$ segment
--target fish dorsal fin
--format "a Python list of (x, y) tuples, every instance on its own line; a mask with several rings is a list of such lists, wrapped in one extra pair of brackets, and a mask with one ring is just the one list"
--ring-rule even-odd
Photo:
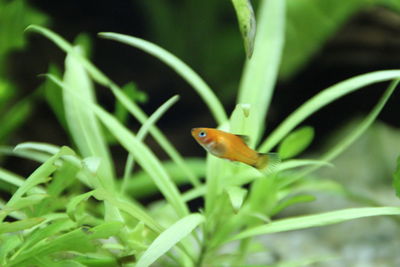
[(250, 137), (246, 135), (242, 135), (234, 134), (241, 139), (244, 143), (248, 145), (250, 142)]

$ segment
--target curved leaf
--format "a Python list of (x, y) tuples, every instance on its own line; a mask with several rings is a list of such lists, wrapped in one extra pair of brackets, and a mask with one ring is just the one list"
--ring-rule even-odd
[(269, 136), (262, 144), (259, 150), (264, 153), (266, 153), (281, 141), (287, 134), (308, 117), (320, 109), (343, 96), (363, 88), (371, 84), (395, 79), (400, 77), (400, 70), (388, 70), (386, 71), (379, 71), (361, 75), (351, 78), (336, 84), (322, 91), (304, 103), (283, 121)]
[(158, 236), (144, 253), (139, 260), (136, 265), (136, 267), (144, 267), (149, 266), (153, 263), (159, 258), (167, 252), (179, 242), (188, 235), (199, 225), (204, 221), (204, 217), (199, 214), (191, 214), (181, 219), (172, 225), (163, 232)]
[(115, 33), (106, 32), (98, 34), (100, 37), (121, 42), (140, 49), (156, 57), (168, 65), (173, 69), (194, 88), (208, 106), (218, 124), (222, 124), (227, 120), (227, 116), (222, 105), (209, 86), (205, 83), (203, 79), (188, 66), (174, 55), (160, 47), (154, 44), (139, 38), (131, 36)]
[(306, 126), (291, 132), (280, 144), (278, 148), (278, 152), (281, 159), (286, 159), (291, 158), (296, 156), (306, 149), (311, 143), (314, 137), (314, 128)]

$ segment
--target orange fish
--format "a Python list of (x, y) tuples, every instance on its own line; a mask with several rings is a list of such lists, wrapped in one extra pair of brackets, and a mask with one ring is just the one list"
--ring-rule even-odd
[(211, 128), (192, 128), (191, 133), (195, 140), (207, 151), (220, 158), (228, 159), (228, 160), (241, 162), (263, 171), (267, 170), (269, 171), (278, 165), (280, 161), (278, 155), (275, 153), (268, 153), (266, 154), (260, 153), (248, 147), (246, 143), (247, 136), (237, 135)]

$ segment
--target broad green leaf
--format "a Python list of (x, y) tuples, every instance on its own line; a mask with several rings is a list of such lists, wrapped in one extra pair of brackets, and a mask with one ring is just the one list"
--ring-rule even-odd
[(29, 219), (25, 219), (13, 222), (2, 222), (0, 225), (0, 234), (15, 232), (31, 228), (39, 224), (45, 220), (44, 218), (27, 218)]
[(261, 145), (259, 150), (264, 153), (269, 151), (276, 145), (290, 132), (298, 125), (307, 118), (320, 109), (343, 96), (363, 88), (371, 84), (395, 79), (400, 77), (400, 70), (388, 70), (386, 71), (379, 71), (361, 75), (345, 80), (322, 91), (307, 101), (290, 115), (277, 127)]
[[(98, 121), (92, 110), (86, 107), (85, 103), (96, 103), (93, 85), (87, 74), (85, 69), (73, 54), (68, 54), (65, 62), (66, 68), (64, 76), (64, 83), (76, 93), (80, 96), (79, 100), (63, 90), (63, 96), (66, 120), (70, 133), (82, 156), (87, 157), (98, 157), (102, 159), (99, 171), (98, 176), (103, 186), (109, 190), (114, 191), (114, 176), (113, 165), (111, 161), (111, 157)], [(81, 52), (78, 47), (74, 49), (76, 54)]]
[(298, 129), (289, 134), (280, 144), (278, 148), (278, 152), (281, 159), (286, 159), (291, 158), (296, 156), (306, 149), (311, 143), (314, 137), (314, 128), (307, 126)]
[(255, 140), (250, 138), (251, 134), (251, 122), (256, 119), (257, 119), (256, 114), (253, 110), (251, 106), (247, 104), (237, 104), (230, 118), (230, 132), (234, 134), (244, 135), (245, 136), (249, 137), (248, 144), (250, 147), (254, 148), (255, 144)]
[(397, 197), (399, 197), (400, 199), (400, 157), (398, 157), (397, 162), (397, 166), (396, 170), (393, 175), (393, 186), (395, 190)]
[(355, 219), (373, 216), (396, 215), (400, 215), (400, 207), (367, 207), (365, 208), (356, 208), (327, 212), (319, 214), (302, 216), (293, 218), (278, 220), (265, 225), (257, 226), (242, 232), (230, 238), (227, 242), (260, 235), (282, 232), (287, 231), (303, 229), (328, 225), (347, 221)]
[(227, 187), (226, 191), (229, 197), (230, 202), (234, 211), (236, 212), (240, 211), (239, 210), (242, 206), (244, 199), (245, 198), (247, 194), (247, 190), (243, 188), (239, 187), (232, 186), (228, 188)]
[(254, 47), (254, 43), (256, 31), (256, 22), (252, 6), (250, 0), (232, 0), (236, 13), (239, 25), (239, 28), (242, 35), (243, 40), (246, 53), (248, 58), (251, 58), (253, 51)]
[(166, 253), (184, 238), (190, 234), (194, 229), (204, 221), (204, 217), (199, 214), (191, 214), (179, 220), (169, 227), (157, 237), (149, 247), (143, 254), (137, 262), (136, 267), (144, 267), (149, 266), (155, 262), (159, 258)]
[(257, 30), (254, 48), (254, 52), (252, 58), (246, 62), (241, 81), (237, 103), (240, 104), (250, 104), (251, 108), (251, 112), (255, 113), (255, 117), (251, 122), (250, 132), (251, 132), (250, 138), (257, 144), (263, 131), (263, 127), (277, 77), (284, 40), (285, 16), (285, 1), (277, 0), (263, 0), (258, 11), (258, 19)]
[(214, 117), (219, 125), (227, 121), (227, 116), (222, 105), (211, 89), (198, 74), (194, 72), (191, 68), (171, 53), (154, 44), (139, 38), (121, 34), (104, 32), (99, 34), (100, 37), (121, 42), (140, 49), (154, 56), (168, 65), (174, 70), (194, 88), (208, 106)]

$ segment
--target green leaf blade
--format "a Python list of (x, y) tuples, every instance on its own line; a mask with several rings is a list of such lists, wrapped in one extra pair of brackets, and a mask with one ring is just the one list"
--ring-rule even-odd
[(231, 238), (230, 241), (237, 240), (260, 235), (282, 232), (287, 231), (303, 229), (328, 225), (347, 221), (355, 219), (373, 216), (396, 215), (400, 215), (400, 207), (368, 207), (366, 208), (357, 208), (334, 211), (319, 214), (303, 216), (295, 218), (283, 219), (264, 225), (255, 227), (244, 231)]
[(242, 36), (247, 57), (250, 59), (253, 53), (254, 45), (256, 30), (256, 22), (254, 12), (250, 0), (232, 0), (236, 13), (239, 25), (240, 33), (241, 31)]
[(251, 121), (250, 129), (251, 133), (250, 138), (256, 143), (258, 142), (262, 132), (265, 119), (269, 106), (275, 84), (277, 78), (281, 55), (283, 48), (284, 40), (285, 18), (285, 1), (277, 0), (264, 0), (261, 4), (258, 15), (258, 24), (254, 48), (254, 52), (252, 58), (246, 62), (241, 81), (237, 103), (240, 104), (249, 104), (252, 112), (256, 114), (256, 118)]
[(314, 137), (314, 128), (306, 126), (294, 131), (285, 138), (280, 144), (278, 148), (278, 152), (281, 159), (286, 159), (291, 158), (296, 156), (305, 150), (311, 143)]
[(149, 266), (153, 263), (160, 257), (167, 252), (185, 237), (191, 233), (194, 229), (204, 221), (204, 217), (199, 214), (191, 214), (181, 219), (172, 225), (163, 232), (158, 236), (144, 253), (139, 260), (136, 265), (138, 267), (145, 267)]
[(259, 149), (261, 152), (265, 153), (271, 150), (276, 145), (291, 131), (298, 125), (307, 118), (320, 109), (334, 101), (352, 92), (362, 89), (371, 84), (396, 79), (400, 77), (400, 70), (388, 70), (384, 71), (377, 71), (357, 76), (338, 83), (322, 91), (307, 101), (303, 104), (286, 118), (269, 136), (262, 144)]
[[(110, 190), (114, 190), (114, 177), (113, 166), (109, 150), (97, 119), (93, 111), (86, 107), (86, 105), (82, 105), (82, 100), (87, 103), (96, 103), (93, 85), (87, 74), (85, 69), (72, 53), (68, 53), (66, 60), (66, 70), (64, 76), (64, 83), (82, 98), (79, 100), (67, 92), (63, 91), (63, 96), (66, 119), (67, 124), (74, 141), (79, 149), (83, 157), (98, 157), (102, 159), (98, 175), (104, 187)], [(79, 47), (74, 47), (75, 53), (80, 53)]]
[(209, 86), (205, 83), (203, 79), (188, 66), (174, 55), (154, 44), (136, 37), (114, 33), (105, 32), (99, 34), (100, 37), (117, 41), (140, 49), (156, 57), (168, 65), (173, 69), (184, 79), (191, 85), (202, 98), (209, 108), (218, 124), (221, 124), (227, 121), (227, 116), (222, 105)]

